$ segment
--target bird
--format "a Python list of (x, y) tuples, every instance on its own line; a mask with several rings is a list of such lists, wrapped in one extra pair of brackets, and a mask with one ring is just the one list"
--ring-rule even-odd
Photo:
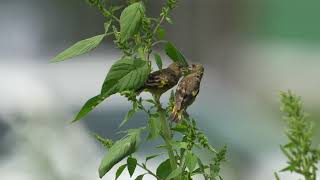
[(186, 68), (183, 66), (177, 63), (171, 63), (167, 68), (156, 71), (150, 73), (146, 81), (142, 87), (137, 90), (138, 94), (139, 94), (143, 91), (149, 92), (154, 95), (158, 97), (159, 97), (164, 93), (175, 86), (179, 81), (183, 75), (183, 73)]
[(191, 71), (190, 69), (190, 74), (184, 77), (179, 83), (175, 93), (175, 101), (173, 109), (171, 114), (169, 118), (170, 119), (174, 122), (178, 123), (181, 119), (184, 114), (187, 114), (186, 111), (189, 106), (194, 102), (196, 98), (199, 93), (201, 80), (202, 80), (204, 69), (203, 65), (199, 64), (192, 64)]

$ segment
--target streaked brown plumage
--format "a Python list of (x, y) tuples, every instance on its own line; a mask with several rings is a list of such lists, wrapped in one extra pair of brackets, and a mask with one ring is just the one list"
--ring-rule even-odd
[(167, 91), (176, 85), (179, 81), (182, 76), (182, 73), (184, 68), (176, 63), (173, 63), (164, 69), (156, 71), (151, 73), (148, 78), (143, 87), (138, 90), (138, 92), (145, 91), (147, 91), (155, 95), (159, 96)]
[(171, 113), (170, 119), (173, 121), (178, 122), (181, 120), (182, 116), (186, 111), (186, 110), (195, 100), (199, 92), (201, 80), (203, 75), (204, 69), (202, 65), (198, 64), (193, 64), (191, 69), (191, 73), (185, 77), (180, 81), (176, 90), (175, 97), (175, 103), (172, 114)]

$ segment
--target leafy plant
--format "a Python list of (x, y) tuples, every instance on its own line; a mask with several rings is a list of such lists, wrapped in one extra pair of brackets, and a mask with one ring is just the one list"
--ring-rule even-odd
[[(285, 113), (284, 119), (288, 126), (286, 131), (286, 135), (290, 141), (286, 144), (280, 146), (283, 153), (287, 158), (288, 166), (281, 170), (281, 172), (287, 171), (296, 173), (301, 175), (307, 180), (316, 180), (317, 164), (319, 160), (320, 156), (320, 150), (312, 146), (312, 133), (313, 129), (311, 121), (307, 117), (306, 113), (304, 112), (302, 103), (301, 98), (293, 94), (290, 91), (281, 93), (281, 99), (282, 105), (281, 109), (283, 113)], [(275, 173), (276, 179), (281, 180), (277, 173)]]
[[(191, 179), (195, 175), (201, 174), (207, 180), (223, 179), (220, 175), (220, 164), (225, 161), (226, 151), (226, 147), (217, 152), (208, 142), (207, 138), (198, 128), (196, 124), (196, 120), (185, 113), (180, 122), (176, 123), (170, 122), (169, 118), (175, 104), (174, 90), (171, 94), (168, 105), (164, 107), (160, 100), (161, 94), (153, 93), (153, 99), (144, 99), (139, 96), (139, 92), (144, 85), (148, 80), (152, 71), (152, 64), (155, 63), (160, 71), (167, 72), (163, 69), (163, 65), (161, 56), (152, 50), (157, 46), (163, 44), (163, 49), (171, 60), (180, 67), (188, 68), (188, 62), (182, 53), (170, 42), (164, 40), (165, 31), (162, 27), (165, 22), (172, 23), (170, 16), (170, 12), (176, 7), (177, 0), (167, 0), (161, 10), (158, 18), (147, 17), (145, 5), (148, 1), (132, 0), (128, 0), (125, 6), (117, 5), (107, 0), (87, 0), (91, 6), (97, 7), (105, 18), (104, 33), (95, 37), (80, 41), (52, 59), (52, 62), (59, 62), (89, 52), (99, 45), (105, 37), (109, 36), (113, 37), (115, 45), (123, 52), (123, 56), (113, 64), (104, 81), (100, 93), (86, 102), (73, 121), (79, 121), (103, 101), (112, 95), (119, 93), (121, 95), (125, 97), (132, 103), (132, 107), (120, 125), (121, 128), (136, 112), (141, 111), (147, 115), (148, 119), (145, 127), (126, 130), (123, 138), (114, 142), (96, 135), (96, 138), (108, 151), (101, 163), (99, 169), (99, 175), (101, 178), (115, 165), (126, 159), (125, 163), (119, 167), (116, 173), (115, 179), (119, 178), (126, 168), (132, 177), (137, 167), (145, 170), (145, 174), (137, 175), (136, 180), (143, 179), (144, 175), (148, 174), (157, 179), (168, 180), (173, 179), (178, 180)], [(164, 145), (159, 146), (160, 149), (165, 149), (168, 157), (158, 166), (156, 172), (152, 172), (147, 165), (148, 161), (164, 154), (153, 154), (147, 157), (144, 162), (138, 162), (134, 155), (142, 141), (153, 141), (160, 137), (164, 140)], [(206, 150), (212, 158), (207, 165), (200, 159), (194, 151), (195, 148)], [(142, 132), (148, 132), (148, 137), (142, 137)], [(195, 97), (199, 91), (194, 91), (191, 96)], [(166, 81), (161, 79), (156, 81)], [(190, 72), (185, 73), (187, 76)]]

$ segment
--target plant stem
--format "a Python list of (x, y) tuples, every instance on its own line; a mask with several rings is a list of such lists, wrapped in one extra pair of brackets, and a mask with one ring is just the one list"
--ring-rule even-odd
[(167, 122), (167, 121), (164, 109), (162, 107), (159, 99), (161, 97), (154, 95), (154, 99), (156, 103), (156, 105), (158, 109), (158, 111), (160, 118), (162, 129), (162, 136), (166, 144), (166, 146), (170, 160), (170, 163), (172, 170), (176, 169), (177, 167), (176, 159), (174, 153), (172, 146), (170, 142), (172, 138), (171, 135), (171, 131)]
[(120, 19), (115, 16), (109, 11), (105, 8), (103, 4), (99, 3), (100, 4), (97, 4), (98, 9), (100, 10), (105, 17), (110, 17), (115, 20), (115, 21), (120, 22)]
[(119, 23), (120, 23), (120, 19), (118, 18), (108, 11), (107, 11), (109, 16), (111, 17)]
[(158, 29), (159, 29), (160, 26), (163, 22), (165, 18), (165, 16), (164, 14), (158, 22), (153, 32), (153, 34), (156, 34)]
[(141, 59), (145, 61), (150, 61), (146, 59), (146, 57), (143, 47), (139, 47), (138, 49), (138, 53)]
[(163, 135), (168, 151), (169, 156), (170, 160), (170, 165), (171, 163), (172, 170), (176, 169), (177, 165), (176, 163), (176, 159), (173, 151), (172, 146), (170, 143), (171, 137), (170, 131), (167, 123), (166, 120), (165, 115), (164, 117), (163, 112), (160, 112), (160, 120), (162, 125)]
[(159, 177), (150, 170), (148, 169), (144, 166), (138, 163), (137, 162), (137, 166), (141, 167), (143, 169), (149, 173), (147, 174), (149, 174), (155, 177), (155, 178), (160, 179), (160, 177)]
[[(161, 124), (161, 136), (164, 140), (166, 145), (166, 147), (170, 161), (171, 169), (174, 170), (178, 167), (172, 146), (170, 142), (172, 139), (171, 131), (166, 118), (166, 113), (164, 109), (162, 107), (160, 100), (160, 96), (158, 95), (153, 95), (153, 98), (158, 111)], [(145, 60), (146, 58), (143, 49), (141, 49), (141, 47), (138, 49), (140, 57)], [(147, 61), (150, 61), (149, 58), (150, 57), (147, 57)], [(175, 178), (178, 180), (180, 180), (180, 178)]]
[(161, 43), (168, 43), (168, 41), (164, 40), (160, 40), (155, 42), (150, 46), (152, 47), (157, 45)]

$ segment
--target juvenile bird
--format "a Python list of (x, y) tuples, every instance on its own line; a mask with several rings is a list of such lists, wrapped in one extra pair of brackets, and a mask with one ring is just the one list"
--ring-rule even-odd
[(172, 114), (171, 113), (170, 119), (175, 122), (179, 122), (181, 119), (183, 114), (186, 113), (186, 110), (194, 101), (199, 92), (201, 80), (203, 75), (204, 69), (203, 65), (197, 64), (193, 64), (191, 68), (191, 73), (182, 79), (178, 85), (175, 95), (175, 103)]
[(159, 97), (164, 93), (176, 85), (179, 81), (183, 74), (183, 70), (185, 69), (183, 66), (176, 63), (173, 63), (164, 69), (156, 71), (151, 73), (148, 78), (144, 85), (137, 91), (139, 93), (143, 91), (147, 91)]

